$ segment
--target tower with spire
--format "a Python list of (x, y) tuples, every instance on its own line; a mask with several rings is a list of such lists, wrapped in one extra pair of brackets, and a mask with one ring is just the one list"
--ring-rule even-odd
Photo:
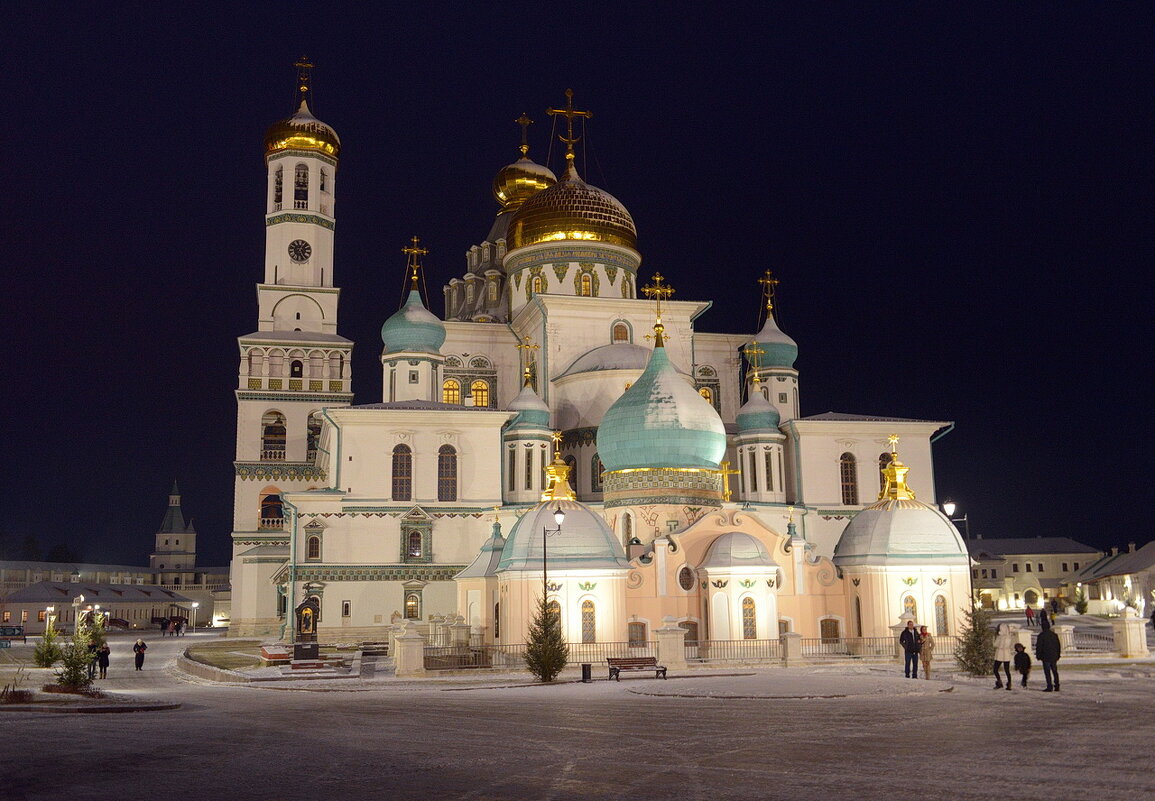
[(193, 570), (196, 566), (197, 534), (192, 520), (186, 522), (181, 505), (181, 495), (175, 480), (168, 498), (168, 504), (161, 523), (155, 535), (154, 549), (150, 557), (150, 568), (159, 572), (169, 571), (176, 572)]

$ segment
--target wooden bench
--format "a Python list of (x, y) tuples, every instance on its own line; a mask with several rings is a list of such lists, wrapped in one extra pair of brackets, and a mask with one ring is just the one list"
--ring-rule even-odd
[(629, 658), (606, 658), (609, 666), (609, 678), (620, 682), (620, 672), (625, 671), (643, 671), (654, 670), (656, 674), (655, 678), (666, 679), (667, 667), (658, 665), (656, 657), (633, 657)]

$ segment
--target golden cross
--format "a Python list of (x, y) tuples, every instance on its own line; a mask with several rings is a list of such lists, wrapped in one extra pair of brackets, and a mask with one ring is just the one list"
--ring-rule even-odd
[(762, 286), (762, 290), (766, 303), (767, 312), (773, 309), (773, 300), (775, 292), (775, 287), (781, 282), (774, 278), (771, 270), (767, 269), (762, 277), (758, 279), (758, 283)]
[(402, 252), (408, 256), (407, 267), (410, 272), (411, 284), (411, 288), (416, 289), (418, 285), (418, 271), (420, 267), (420, 257), (429, 253), (428, 249), (419, 246), (420, 241), (418, 236), (411, 237), (411, 245), (402, 248)]
[(675, 292), (674, 287), (667, 285), (663, 285), (664, 277), (659, 273), (655, 273), (652, 278), (653, 284), (648, 284), (641, 289), (648, 298), (656, 299), (656, 322), (654, 328), (655, 347), (664, 347), (664, 325), (662, 324), (661, 307), (662, 300), (671, 297)]
[(760, 380), (759, 369), (760, 371), (760, 361), (758, 357), (766, 353), (765, 349), (761, 349), (756, 341), (752, 341), (743, 347), (743, 351), (754, 370), (753, 383), (757, 384)]
[(895, 434), (890, 434), (887, 439), (891, 447), (891, 453), (897, 456), (897, 445), (900, 439), (899, 435)]
[(719, 473), (723, 478), (724, 485), (723, 496), (723, 501), (728, 502), (730, 501), (732, 494), (730, 487), (729, 475), (737, 475), (740, 471), (731, 469), (729, 460), (720, 462), (720, 468)]
[(293, 65), (298, 68), (298, 84), (299, 100), (304, 100), (309, 90), (310, 72), (315, 65), (308, 60), (304, 55)]
[(521, 142), (519, 149), (523, 157), (527, 156), (529, 148), (527, 139), (528, 133), (528, 126), (534, 122), (524, 112), (514, 121), (522, 127)]
[(560, 445), (565, 437), (561, 431), (554, 431), (551, 435), (554, 444), (555, 456), (556, 457), (560, 455)]
[(567, 104), (564, 109), (547, 108), (546, 113), (551, 116), (561, 115), (567, 117), (567, 136), (563, 137), (559, 136), (559, 140), (567, 145), (566, 160), (572, 162), (574, 158), (574, 151), (573, 146), (580, 138), (575, 138), (573, 132), (573, 121), (574, 117), (592, 118), (592, 112), (575, 110), (573, 106), (573, 89), (566, 89)]
[(522, 342), (519, 341), (516, 345), (523, 359), (523, 376), (524, 382), (523, 386), (530, 384), (531, 374), (531, 367), (532, 355), (531, 351), (540, 349), (538, 344), (531, 344), (531, 336), (525, 335)]

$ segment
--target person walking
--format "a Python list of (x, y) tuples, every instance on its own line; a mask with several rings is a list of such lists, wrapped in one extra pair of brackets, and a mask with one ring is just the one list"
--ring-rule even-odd
[(1033, 626), (1034, 622), (1035, 615), (1035, 611), (1032, 606), (1028, 605), (1025, 608), (1025, 614), (1027, 622), (1027, 626), (1029, 627)]
[(913, 620), (908, 620), (905, 629), (900, 633), (899, 642), (905, 653), (904, 673), (907, 678), (918, 679), (918, 672), (919, 654), (921, 646), (921, 641)]
[(99, 646), (94, 642), (90, 642), (87, 648), (88, 664), (87, 662), (88, 678), (91, 682), (96, 677)]
[(1000, 673), (1001, 668), (1006, 675), (1006, 690), (1011, 690), (1010, 664), (1014, 657), (1014, 647), (1016, 639), (1008, 624), (1004, 623), (999, 625), (995, 643), (994, 666), (994, 675), (996, 679), (995, 689), (1000, 689), (1004, 686)]
[(1042, 665), (1046, 684), (1044, 692), (1058, 692), (1060, 688), (1057, 664), (1061, 655), (1061, 643), (1057, 634), (1049, 624), (1044, 624), (1036, 640), (1035, 650), (1036, 656)]
[(924, 679), (930, 680), (931, 676), (931, 665), (935, 644), (935, 640), (925, 625), (920, 627), (919, 635), (921, 643), (919, 654), (922, 664)]
[(1016, 643), (1014, 647), (1015, 648), (1014, 665), (1017, 672), (1021, 674), (1021, 686), (1026, 689), (1031, 668), (1031, 661), (1030, 657), (1026, 652), (1025, 646), (1021, 643)]
[(107, 679), (107, 670), (109, 666), (110, 656), (110, 648), (106, 642), (97, 653), (97, 662), (99, 669), (99, 679)]
[(169, 618), (162, 618), (160, 622), (160, 626), (162, 637), (166, 637), (169, 629), (170, 623)]
[(138, 639), (133, 646), (133, 650), (135, 655), (135, 667), (137, 671), (142, 671), (147, 646), (143, 639)]

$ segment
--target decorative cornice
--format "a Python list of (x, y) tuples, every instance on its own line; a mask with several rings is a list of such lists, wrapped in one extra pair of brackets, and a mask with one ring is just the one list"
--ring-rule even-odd
[(318, 287), (295, 285), (286, 285), (262, 283), (258, 285), (258, 291), (276, 291), (299, 294), (310, 294), (315, 293), (322, 294), (326, 293), (335, 294), (340, 294), (340, 288), (336, 287)]
[(314, 464), (295, 462), (234, 462), (235, 475), (242, 480), (282, 480), (286, 479), (307, 480), (326, 480), (327, 472)]
[(350, 403), (354, 397), (353, 393), (321, 393), (306, 391), (295, 391), (291, 392), (236, 390), (237, 400), (290, 401), (306, 401), (314, 404), (320, 401), (327, 401), (344, 404)]
[(319, 565), (299, 564), (295, 571), (295, 576), (298, 580), (319, 581), (408, 581), (412, 580), (435, 581), (450, 581), (467, 565), (415, 565), (411, 564), (373, 565)]
[(266, 227), (283, 223), (300, 223), (313, 224), (331, 230), (335, 230), (335, 221), (313, 214), (290, 213), (273, 214), (266, 218)]
[(291, 148), (286, 148), (266, 157), (268, 162), (276, 161), (288, 157), (304, 157), (315, 158), (328, 164), (334, 167), (338, 166), (337, 160), (316, 150)]

